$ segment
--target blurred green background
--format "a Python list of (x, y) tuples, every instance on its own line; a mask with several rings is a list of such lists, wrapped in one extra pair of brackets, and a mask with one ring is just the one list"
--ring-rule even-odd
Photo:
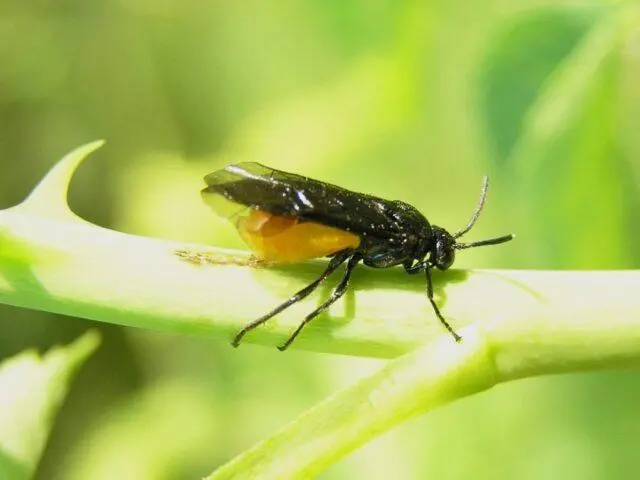
[[(18, 203), (60, 156), (79, 145), (101, 137), (109, 143), (80, 168), (71, 186), (71, 208), (93, 222), (129, 233), (243, 248), (232, 227), (212, 215), (198, 198), (203, 176), (229, 162), (251, 160), (416, 205), (435, 223), (453, 230), (465, 224), (478, 196), (483, 172), (493, 180), (484, 214), (469, 239), (516, 231), (518, 239), (507, 246), (464, 252), (456, 267), (583, 269), (638, 268), (640, 157), (640, 11), (638, 2), (509, 0), (462, 1), (320, 0), (267, 2), (262, 0), (64, 2), (0, 0), (0, 208)], [(137, 331), (0, 305), (0, 360), (32, 346), (43, 348), (75, 338), (89, 327), (100, 328), (106, 341), (80, 374), (57, 421), (38, 472), (38, 479), (177, 479), (201, 477), (266, 436), (332, 392), (381, 366), (379, 361), (248, 346), (234, 351), (227, 343)], [(640, 374), (633, 372), (608, 372), (526, 380), (504, 385), (409, 422), (369, 444), (321, 475), (327, 479), (442, 478), (594, 479), (631, 478), (640, 474)]]

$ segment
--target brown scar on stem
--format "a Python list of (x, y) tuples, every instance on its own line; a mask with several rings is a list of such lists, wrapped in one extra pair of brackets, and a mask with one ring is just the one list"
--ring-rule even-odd
[(275, 263), (260, 259), (252, 255), (234, 254), (223, 254), (216, 252), (204, 250), (199, 250), (177, 249), (173, 253), (182, 260), (195, 265), (202, 265), (243, 266), (255, 268), (266, 268), (271, 266)]

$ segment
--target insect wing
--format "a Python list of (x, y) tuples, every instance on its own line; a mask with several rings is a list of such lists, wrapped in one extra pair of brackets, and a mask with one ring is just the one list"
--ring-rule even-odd
[(202, 191), (205, 199), (216, 211), (228, 218), (230, 210), (214, 206), (216, 202), (207, 200), (207, 195), (218, 195), (237, 204), (271, 213), (275, 215), (294, 216), (300, 219), (315, 222), (358, 234), (365, 234), (387, 237), (403, 231), (401, 223), (395, 216), (398, 209), (396, 202), (392, 202), (369, 195), (353, 192), (334, 185), (270, 168), (255, 162), (246, 162), (229, 166), (205, 176), (205, 181), (209, 186)]
[(223, 218), (228, 219), (234, 223), (236, 223), (237, 219), (249, 211), (250, 207), (230, 200), (224, 196), (211, 193), (206, 189), (201, 192), (203, 200), (217, 215)]
[(231, 201), (249, 207), (266, 211), (276, 215), (292, 215), (297, 216), (303, 209), (314, 209), (314, 204), (301, 204), (296, 194), (303, 185), (311, 180), (301, 176), (275, 170), (254, 162), (246, 162), (228, 166), (204, 177), (208, 187), (203, 190), (203, 195), (210, 194), (218, 194)]

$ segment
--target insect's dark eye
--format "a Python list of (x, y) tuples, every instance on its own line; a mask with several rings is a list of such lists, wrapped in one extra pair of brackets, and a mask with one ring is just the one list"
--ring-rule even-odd
[(445, 239), (439, 239), (436, 243), (435, 265), (438, 269), (443, 270), (450, 268), (454, 261), (455, 257), (455, 251), (451, 242), (450, 242)]

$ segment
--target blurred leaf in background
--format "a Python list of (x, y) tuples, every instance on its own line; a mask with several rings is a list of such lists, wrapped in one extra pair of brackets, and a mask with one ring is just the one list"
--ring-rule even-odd
[(624, 158), (620, 141), (620, 104), (626, 102), (626, 92), (620, 89), (622, 49), (629, 36), (625, 20), (628, 9), (610, 6), (579, 8), (551, 8), (523, 16), (501, 35), (489, 57), (481, 83), (484, 88), (484, 114), (496, 152), (494, 158), (508, 169), (513, 194), (518, 196), (514, 210), (519, 231), (538, 241), (530, 247), (538, 267), (601, 268), (620, 268), (626, 266), (633, 246), (626, 221), (637, 205), (637, 186), (626, 180), (631, 172), (629, 159)]
[[(635, 1), (406, 1), (203, 1), (23, 2), (0, 0), (0, 201), (4, 207), (19, 202), (61, 153), (95, 138), (107, 138), (108, 147), (80, 169), (71, 187), (71, 205), (80, 215), (96, 223), (132, 233), (242, 248), (232, 227), (213, 217), (198, 197), (204, 175), (227, 163), (248, 159), (416, 205), (432, 222), (454, 230), (465, 223), (476, 201), (483, 172), (493, 179), (487, 207), (472, 235), (478, 239), (513, 230), (519, 237), (507, 247), (463, 252), (456, 267), (638, 268), (640, 161), (640, 15)], [(77, 384), (54, 429), (36, 478), (112, 478), (116, 475), (168, 479), (202, 476), (269, 434), (329, 393), (378, 367), (381, 362), (291, 351), (285, 354), (250, 346), (234, 351), (226, 344), (100, 325), (106, 343)], [(640, 430), (638, 374), (630, 372), (565, 376), (509, 384), (425, 416), (382, 437), (327, 471), (321, 478), (556, 478), (596, 479), (629, 478), (640, 470), (634, 446)], [(32, 346), (44, 347), (67, 340), (94, 323), (0, 306), (0, 358)]]
[(11, 480), (19, 480), (32, 478), (37, 467), (56, 414), (65, 398), (71, 382), (80, 367), (99, 345), (100, 339), (97, 333), (90, 331), (68, 346), (54, 348), (41, 357), (32, 351), (25, 351), (14, 357), (0, 363), (0, 478)]

